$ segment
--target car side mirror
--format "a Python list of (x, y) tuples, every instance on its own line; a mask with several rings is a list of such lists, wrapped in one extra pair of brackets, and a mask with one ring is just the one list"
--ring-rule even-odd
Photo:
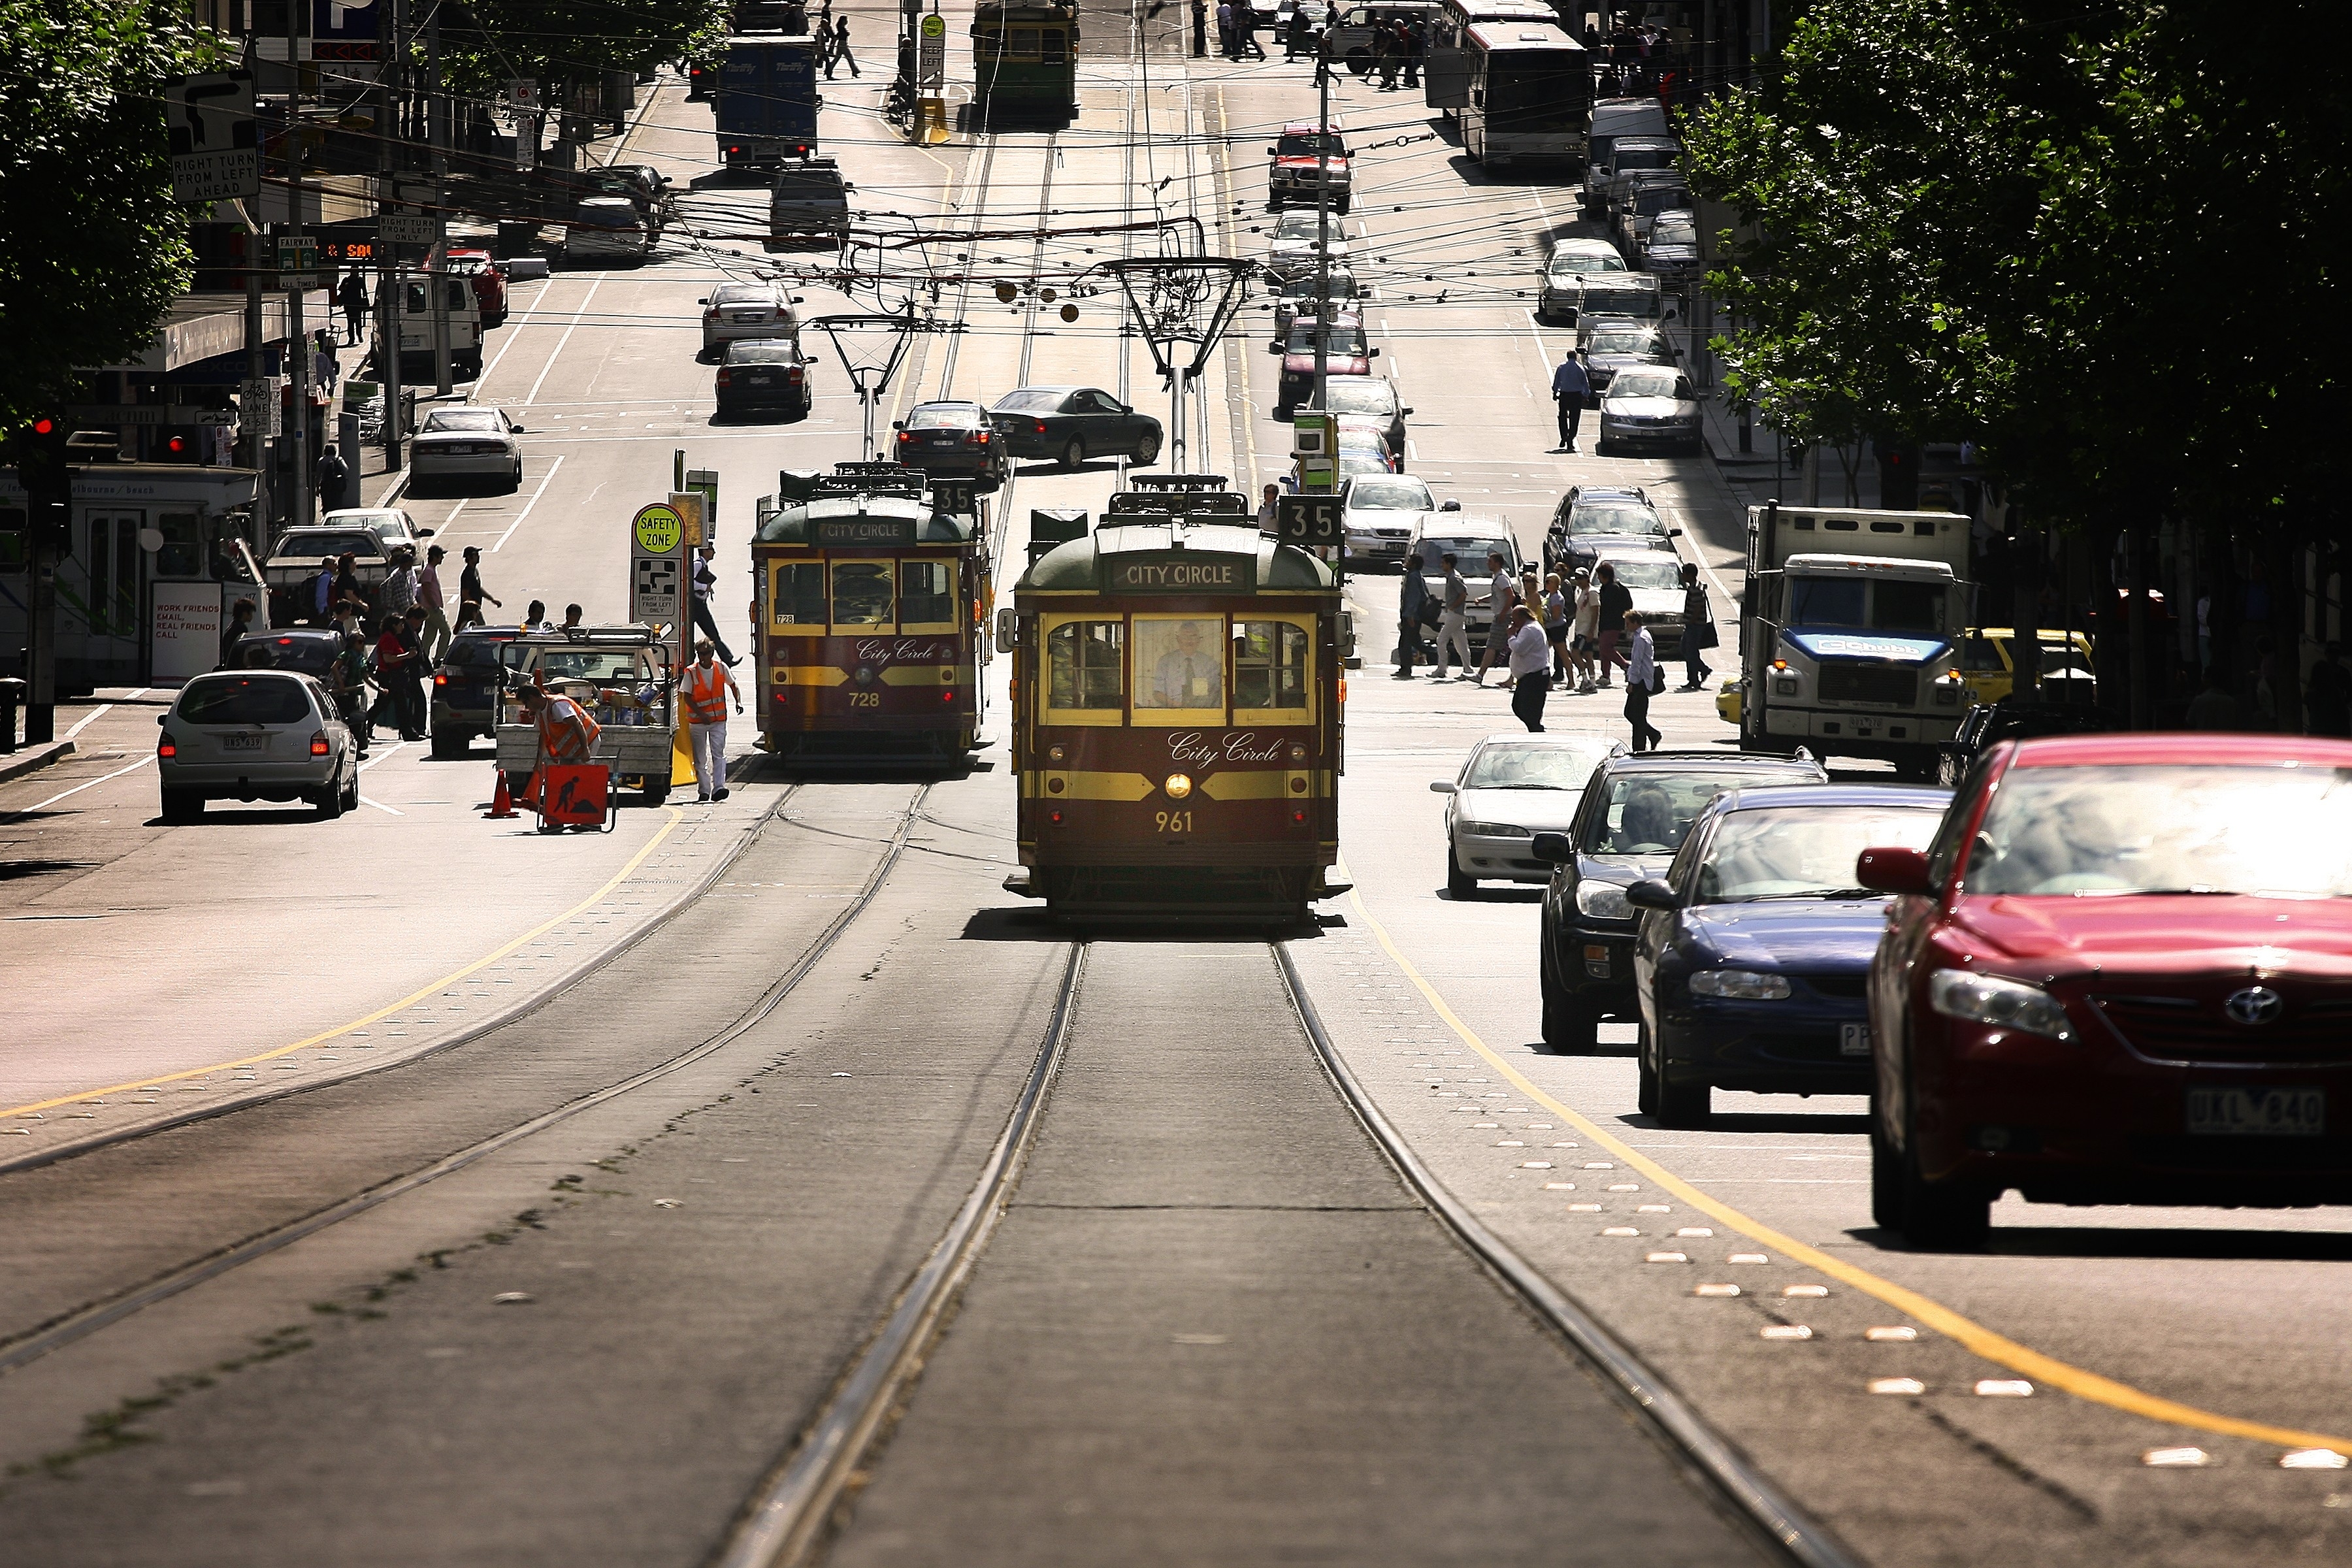
[(1017, 646), (1017, 624), (1014, 609), (1009, 605), (999, 609), (996, 629), (995, 645), (1000, 649), (1008, 649)]
[(699, 305), (707, 305), (710, 302), (708, 297), (702, 297), (698, 299), (696, 302)]
[(1667, 321), (1675, 321), (1678, 319), (1678, 312), (1674, 307), (1667, 307), (1664, 312), (1664, 319)]
[(160, 727), (165, 724), (169, 715), (158, 715), (156, 721)]
[(1550, 832), (1534, 834), (1530, 847), (1530, 854), (1534, 858), (1554, 865), (1572, 863), (1575, 858), (1574, 847), (1568, 835)]
[(1926, 853), (1912, 848), (1888, 847), (1864, 850), (1857, 858), (1856, 879), (1860, 886), (1886, 893), (1928, 895), (1935, 890)]
[(1643, 879), (1629, 885), (1624, 890), (1627, 902), (1636, 908), (1659, 910), (1672, 910), (1675, 905), (1676, 894), (1669, 883), (1658, 879)]
[(1403, 416), (1411, 416), (1416, 411), (1410, 405), (1400, 408), (1400, 413)]
[[(420, 528), (415, 531), (419, 538), (429, 538), (435, 535), (436, 530), (431, 528)], [(517, 426), (517, 429), (521, 428)]]
[(903, 430), (905, 426), (904, 421), (893, 420), (891, 427), (895, 430)]
[(790, 302), (796, 304), (804, 302), (804, 297), (801, 296), (790, 296)]
[(1265, 150), (1267, 155), (1272, 156), (1277, 154), (1277, 148), (1269, 145)]
[(1286, 345), (1280, 342), (1271, 342), (1268, 347), (1268, 353), (1279, 355), (1286, 353)]
[(1381, 351), (1379, 347), (1375, 346), (1370, 348), (1368, 352), (1368, 357), (1375, 358), (1380, 357)]
[(1667, 536), (1671, 538), (1682, 537), (1684, 533), (1683, 529), (1675, 528), (1667, 530)]
[(1434, 781), (1430, 785), (1430, 790), (1433, 793), (1450, 796), (1458, 794), (1458, 786), (1451, 781)]
[(520, 424), (515, 424), (510, 426), (512, 432), (519, 434), (523, 433), (527, 433), (527, 426)]

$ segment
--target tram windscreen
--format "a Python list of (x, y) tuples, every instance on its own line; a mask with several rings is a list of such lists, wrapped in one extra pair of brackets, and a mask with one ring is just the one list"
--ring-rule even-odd
[(1050, 630), (1046, 639), (1049, 668), (1048, 708), (1092, 710), (1118, 709), (1122, 704), (1122, 624), (1116, 620), (1067, 622)]
[(781, 563), (774, 574), (773, 618), (780, 625), (824, 626), (826, 620), (825, 566), (820, 562)]
[(1138, 617), (1136, 629), (1139, 683), (1137, 709), (1205, 710), (1224, 707), (1223, 653), (1219, 642), (1224, 626), (1221, 617)]
[(953, 630), (955, 620), (953, 564), (944, 561), (909, 561), (901, 563), (899, 616), (902, 628), (921, 625), (940, 625)]
[(1235, 624), (1233, 640), (1234, 669), (1234, 705), (1239, 710), (1303, 709), (1308, 706), (1309, 640), (1306, 629), (1293, 623), (1277, 621), (1245, 621)]
[(835, 562), (833, 566), (833, 625), (860, 626), (886, 625), (892, 620), (893, 590), (889, 565), (886, 563), (866, 562)]

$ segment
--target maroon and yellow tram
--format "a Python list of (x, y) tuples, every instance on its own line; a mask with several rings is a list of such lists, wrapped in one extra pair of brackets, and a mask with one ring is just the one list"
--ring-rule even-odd
[(974, 748), (982, 716), (985, 618), (992, 593), (986, 527), (969, 486), (940, 486), (929, 493), (920, 471), (886, 464), (841, 464), (835, 473), (806, 478), (794, 502), (761, 514), (752, 549), (761, 745), (777, 756), (963, 756)]
[(1332, 570), (1306, 550), (1260, 536), (1242, 498), (1209, 491), (1197, 480), (1192, 490), (1123, 492), (1093, 534), (1058, 545), (1029, 566), (1000, 619), (999, 642), (1013, 648), (1013, 763), (1019, 779), (1019, 871), (1006, 888), (1045, 900), (1057, 917), (1303, 920), (1314, 900), (1341, 890), (1327, 874), (1336, 861), (1345, 688), (1339, 645), (1340, 595)]

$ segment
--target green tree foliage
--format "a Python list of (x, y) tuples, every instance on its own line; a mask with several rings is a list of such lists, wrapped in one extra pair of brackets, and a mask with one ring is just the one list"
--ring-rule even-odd
[(173, 203), (163, 96), (171, 79), (215, 67), (214, 44), (171, 5), (150, 0), (0, 0), (0, 420), (13, 425), (37, 407), (71, 393), (75, 369), (135, 358), (148, 344), (170, 302), (189, 282), (192, 262), (185, 213)]
[(1722, 343), (1734, 388), (1799, 440), (1971, 439), (2045, 521), (2099, 523), (2204, 507), (2253, 516), (2313, 479), (2318, 420), (2338, 416), (2342, 355), (2322, 347), (2345, 211), (2347, 42), (2338, 8), (2302, 6), (2268, 14), (2202, 0), (2166, 5), (2083, 0), (2057, 13), (2023, 0), (1819, 0), (1791, 32), (1776, 82), (1706, 105), (1685, 130), (1698, 188), (1738, 207), (1755, 238), (1733, 244), (1713, 282), (1741, 311), (1742, 330)]
[(583, 79), (606, 70), (635, 70), (698, 53), (727, 33), (732, 0), (474, 0), (444, 12), (443, 34), (452, 85), (490, 97), (510, 78), (530, 78), (545, 82)]

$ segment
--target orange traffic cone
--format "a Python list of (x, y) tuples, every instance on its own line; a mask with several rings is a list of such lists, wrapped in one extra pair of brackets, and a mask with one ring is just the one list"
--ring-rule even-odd
[(507, 773), (503, 768), (495, 768), (496, 788), (491, 808), (486, 815), (487, 819), (508, 819), (519, 817), (520, 814), (515, 808), (509, 791)]

